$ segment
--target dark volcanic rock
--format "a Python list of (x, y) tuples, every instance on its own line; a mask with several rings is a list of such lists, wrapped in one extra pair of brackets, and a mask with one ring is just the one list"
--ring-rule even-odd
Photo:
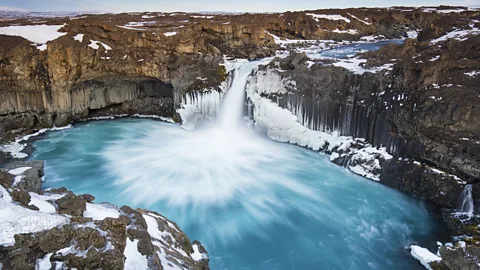
[(393, 159), (392, 161), (382, 163), (381, 178), (381, 183), (399, 190), (404, 191), (435, 203), (436, 204), (444, 207), (453, 208), (457, 207), (459, 198), (463, 190), (463, 186), (459, 184), (457, 180), (452, 176), (445, 174), (435, 172), (428, 168), (428, 166), (416, 164), (412, 161), (401, 161)]
[(8, 173), (1, 171), (0, 172), (0, 185), (4, 186), (8, 188), (12, 185), (14, 180), (14, 176)]
[(457, 270), (455, 269), (470, 270), (476, 270), (480, 269), (479, 265), (480, 261), (480, 247), (474, 246), (461, 247), (455, 248), (450, 248), (445, 246), (441, 247), (439, 251), (442, 259), (440, 266), (444, 267), (439, 269)]
[(86, 203), (82, 196), (77, 196), (71, 193), (69, 193), (57, 201), (58, 210), (60, 214), (65, 214), (75, 216), (82, 216), (84, 211), (86, 210)]
[(21, 205), (27, 208), (31, 198), (31, 197), (27, 191), (20, 189), (15, 189), (11, 192), (11, 196), (13, 200), (17, 202)]
[(81, 196), (85, 201), (86, 202), (91, 202), (95, 200), (95, 197), (93, 195), (87, 194), (82, 194)]
[[(25, 170), (21, 175), (21, 181), (17, 185), (17, 187), (24, 190), (28, 192), (32, 192), (39, 193), (41, 189), (42, 182), (42, 178), (44, 174), (44, 165), (43, 161), (18, 161), (7, 164), (2, 170), (7, 172), (14, 169), (25, 167), (30, 167), (30, 169)], [(7, 176), (8, 178), (12, 178), (12, 176)]]

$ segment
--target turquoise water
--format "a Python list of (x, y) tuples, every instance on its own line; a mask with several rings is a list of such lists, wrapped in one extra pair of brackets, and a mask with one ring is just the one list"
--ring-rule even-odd
[(250, 130), (221, 135), (213, 129), (202, 129), (188, 132), (175, 125), (147, 119), (125, 119), (76, 123), (72, 129), (49, 133), (34, 143), (35, 150), (31, 158), (46, 160), (46, 180), (44, 187), (65, 187), (77, 193), (90, 193), (96, 197), (96, 202), (106, 201), (119, 205), (148, 208), (160, 212), (177, 223), (192, 240), (198, 239), (205, 245), (211, 256), (211, 269), (424, 269), (409, 254), (408, 246), (414, 242), (429, 246), (440, 234), (436, 219), (429, 214), (423, 202), (369, 180), (361, 178), (331, 163), (325, 155), (287, 144), (276, 143)]

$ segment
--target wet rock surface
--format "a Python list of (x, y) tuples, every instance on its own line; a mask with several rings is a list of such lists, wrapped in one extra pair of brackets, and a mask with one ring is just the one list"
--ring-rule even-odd
[[(208, 254), (198, 241), (194, 241), (193, 245), (198, 245), (203, 256), (200, 260), (193, 255), (192, 244), (186, 235), (172, 222), (158, 213), (140, 209), (134, 210), (127, 206), (119, 207), (108, 204), (97, 205), (94, 212), (88, 208), (87, 203), (94, 206), (91, 202), (95, 198), (87, 193), (80, 196), (75, 195), (64, 188), (52, 189), (29, 193), (23, 188), (33, 186), (28, 182), (36, 180), (29, 178), (25, 178), (25, 185), (15, 185), (2, 181), (0, 188), (1, 193), (0, 200), (1, 206), (6, 208), (15, 207), (22, 207), (30, 209), (32, 217), (38, 213), (50, 213), (44, 217), (59, 216), (67, 217), (65, 224), (30, 233), (26, 231), (14, 235), (14, 244), (0, 244), (0, 262), (3, 269), (37, 269), (40, 263), (54, 269), (124, 269), (128, 265), (135, 268), (140, 267), (151, 269), (165, 269), (173, 265), (177, 266), (182, 269), (209, 269), (208, 262)], [(36, 161), (7, 164), (1, 173), (2, 177), (9, 177), (8, 171), (28, 166), (38, 174), (43, 175), (43, 163)], [(143, 256), (143, 265), (136, 265), (130, 261), (132, 256)], [(119, 217), (111, 217), (101, 209), (115, 209)], [(31, 222), (26, 217), (11, 226), (25, 227), (25, 223)], [(45, 203), (55, 210), (50, 212), (49, 207), (45, 208)], [(32, 196), (43, 203), (31, 200)], [(1, 232), (3, 240), (4, 234), (9, 232)]]

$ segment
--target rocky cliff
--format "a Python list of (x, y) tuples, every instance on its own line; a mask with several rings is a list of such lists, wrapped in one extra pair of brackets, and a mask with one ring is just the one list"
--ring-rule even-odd
[[(311, 60), (306, 54), (294, 53), (287, 58), (274, 60), (267, 66), (261, 69), (257, 75), (267, 78), (277, 76), (285, 85), (283, 93), (276, 91), (263, 94), (296, 114), (304, 125), (314, 130), (331, 132), (338, 131), (341, 135), (364, 139), (377, 147), (385, 146), (387, 151), (397, 157), (410, 159), (424, 162), (426, 166), (433, 166), (457, 176), (471, 183), (477, 183), (480, 177), (478, 169), (479, 165), (478, 147), (479, 111), (478, 107), (480, 75), (478, 77), (480, 40), (478, 35), (469, 35), (460, 40), (454, 39), (419, 41), (409, 39), (404, 44), (386, 46), (377, 51), (367, 53), (351, 60)], [(384, 170), (386, 183), (397, 188), (403, 185), (403, 189), (423, 197), (429, 197), (430, 191), (436, 190), (430, 199), (441, 205), (455, 207), (461, 188), (446, 188), (454, 192), (448, 201), (440, 202), (441, 198), (436, 195), (445, 192), (446, 187), (430, 182), (424, 188), (414, 182), (417, 176), (413, 176), (411, 180), (403, 172), (407, 168), (397, 165)], [(404, 182), (394, 176), (399, 173)], [(406, 171), (415, 171), (415, 165)], [(469, 27), (470, 21), (463, 26)], [(442, 179), (442, 183), (449, 182)], [(451, 181), (454, 186), (456, 181)]]
[(0, 215), (2, 219), (0, 226), (0, 266), (4, 269), (83, 269), (87, 268), (114, 269), (209, 269), (207, 252), (198, 241), (191, 242), (175, 223), (157, 213), (140, 209), (135, 210), (127, 206), (119, 207), (105, 203), (95, 205), (92, 201), (96, 198), (89, 194), (77, 195), (63, 188), (57, 189), (42, 190), (43, 162), (35, 161), (32, 162), (18, 162), (7, 164), (0, 173)]
[[(454, 209), (466, 183), (472, 184), (476, 205), (480, 204), (479, 131), (480, 30), (478, 11), (454, 7), (422, 8), (395, 7), (388, 9), (366, 9), (319, 10), (273, 14), (212, 15), (177, 13), (138, 13), (83, 15), (72, 18), (4, 17), (0, 25), (0, 56), (0, 141), (5, 142), (40, 128), (65, 125), (72, 121), (95, 116), (126, 114), (151, 114), (176, 118), (176, 112), (184, 95), (199, 96), (205, 91), (217, 91), (227, 75), (223, 63), (225, 57), (255, 59), (275, 55), (277, 50), (292, 49), (289, 57), (276, 59), (255, 74), (256, 85), (264, 79), (254, 93), (296, 114), (302, 132), (318, 131), (350, 138), (337, 145), (326, 141), (311, 148), (332, 154), (331, 160), (369, 178), (429, 200), (441, 206)], [(2, 173), (3, 203), (13, 209), (22, 209), (32, 216), (45, 215), (38, 203), (50, 209), (50, 226), (40, 231), (13, 233), (8, 237), (14, 242), (0, 248), (0, 261), (5, 268), (31, 268), (40, 263), (81, 268), (87, 264), (105, 268), (100, 258), (108, 258), (108, 264), (120, 268), (129, 264), (127, 253), (155, 268), (166, 262), (192, 269), (207, 268), (200, 243), (191, 243), (175, 225), (156, 213), (108, 205), (91, 206), (91, 196), (77, 196), (65, 190), (41, 191), (38, 186), (40, 170), (27, 169), (21, 178)], [(323, 49), (352, 41), (408, 37), (404, 44), (386, 46), (380, 50), (341, 60), (311, 59), (297, 47), (314, 45)], [(445, 259), (440, 266), (447, 270), (475, 265), (476, 248), (442, 247), (441, 252)], [(55, 26), (62, 35), (47, 41), (37, 41), (10, 34), (23, 26)], [(480, 232), (455, 219), (458, 234), (465, 233), (474, 245)], [(84, 214), (88, 207), (115, 214), (98, 219)], [(170, 239), (157, 238), (158, 231), (170, 233)], [(299, 141), (300, 146), (308, 146), (312, 142)], [(378, 151), (377, 147), (385, 147), (385, 152)]]
[[(34, 16), (23, 18), (5, 15), (0, 24), (0, 120), (0, 135), (3, 140), (9, 140), (17, 134), (31, 131), (43, 127), (64, 125), (70, 121), (86, 117), (93, 111), (114, 106), (117, 113), (152, 113), (163, 116), (173, 116), (183, 94), (188, 91), (215, 87), (226, 77), (224, 68), (220, 65), (225, 55), (244, 58), (259, 58), (275, 54), (275, 50), (279, 48), (274, 38), (354, 40), (373, 35), (395, 38), (406, 36), (408, 31), (429, 27), (439, 19), (453, 21), (461, 18), (474, 16), (477, 12), (461, 8), (456, 12), (443, 12), (448, 6), (433, 11), (420, 8), (407, 8), (399, 7), (390, 9), (363, 9), (321, 10), (275, 14), (209, 15), (178, 13), (136, 13), (85, 15), (74, 17), (43, 18)], [(15, 34), (16, 27), (27, 26), (34, 32), (36, 26), (58, 26), (59, 37), (46, 41), (27, 40)], [(442, 32), (437, 28), (433, 27), (433, 32)]]

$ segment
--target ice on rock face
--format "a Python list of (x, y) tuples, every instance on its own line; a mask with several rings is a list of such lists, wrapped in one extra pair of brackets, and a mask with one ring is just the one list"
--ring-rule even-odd
[(278, 73), (268, 67), (266, 70), (260, 70), (255, 74), (256, 78), (257, 89), (259, 94), (273, 94), (271, 93), (280, 94), (284, 94), (288, 92), (287, 87), (296, 87), (296, 82), (291, 80), (286, 79), (282, 79)]
[[(313, 122), (306, 121), (303, 117), (305, 116), (300, 107), (296, 116), (291, 110), (282, 108), (270, 100), (259, 95), (266, 92), (274, 94), (274, 89), (278, 89), (281, 94), (284, 90), (280, 87), (270, 88), (270, 85), (284, 85), (285, 81), (279, 76), (270, 75), (266, 77), (267, 72), (261, 71), (255, 76), (249, 78), (249, 83), (247, 89), (247, 95), (254, 104), (254, 119), (256, 125), (265, 128), (269, 137), (274, 140), (282, 142), (286, 142), (309, 148), (317, 151), (328, 145), (328, 152), (336, 149), (339, 151), (349, 151), (353, 154), (351, 159), (357, 161), (356, 165), (348, 167), (352, 172), (376, 181), (380, 180), (379, 175), (374, 172), (380, 168), (380, 162), (379, 158), (392, 159), (391, 155), (387, 153), (385, 148), (378, 149), (367, 144), (363, 149), (358, 150), (349, 148), (354, 141), (353, 137), (347, 136), (339, 136), (338, 132), (325, 132), (313, 130)], [(333, 159), (338, 158), (336, 153)]]
[(182, 99), (182, 108), (178, 110), (183, 122), (181, 127), (187, 130), (193, 130), (195, 127), (197, 121), (202, 118), (211, 119), (215, 117), (220, 105), (223, 94), (223, 92), (214, 91), (198, 92), (186, 93)]

